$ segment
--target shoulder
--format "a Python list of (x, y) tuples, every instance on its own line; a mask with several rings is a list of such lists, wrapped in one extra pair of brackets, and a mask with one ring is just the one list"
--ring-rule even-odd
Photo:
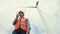
[(28, 18), (26, 18), (26, 21), (28, 21)]

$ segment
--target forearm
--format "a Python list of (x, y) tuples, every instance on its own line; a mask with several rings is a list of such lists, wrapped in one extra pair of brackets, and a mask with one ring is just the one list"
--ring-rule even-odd
[(13, 22), (13, 25), (15, 25), (17, 21), (17, 17), (18, 18), (17, 16)]

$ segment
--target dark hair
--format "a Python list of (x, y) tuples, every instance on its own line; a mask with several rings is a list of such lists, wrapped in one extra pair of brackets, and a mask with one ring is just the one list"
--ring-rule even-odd
[(19, 13), (22, 13), (24, 17), (24, 12), (23, 11), (19, 11)]

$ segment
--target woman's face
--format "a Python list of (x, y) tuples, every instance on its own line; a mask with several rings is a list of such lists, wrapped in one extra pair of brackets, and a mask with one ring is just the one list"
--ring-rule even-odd
[(23, 17), (23, 13), (19, 13), (20, 17)]

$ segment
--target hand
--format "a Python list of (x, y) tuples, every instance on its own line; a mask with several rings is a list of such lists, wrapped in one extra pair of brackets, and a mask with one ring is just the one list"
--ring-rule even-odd
[(19, 13), (15, 16), (18, 18), (19, 17)]
[(30, 34), (30, 31), (28, 29), (26, 33), (29, 34)]
[(26, 31), (29, 32), (29, 30)]

